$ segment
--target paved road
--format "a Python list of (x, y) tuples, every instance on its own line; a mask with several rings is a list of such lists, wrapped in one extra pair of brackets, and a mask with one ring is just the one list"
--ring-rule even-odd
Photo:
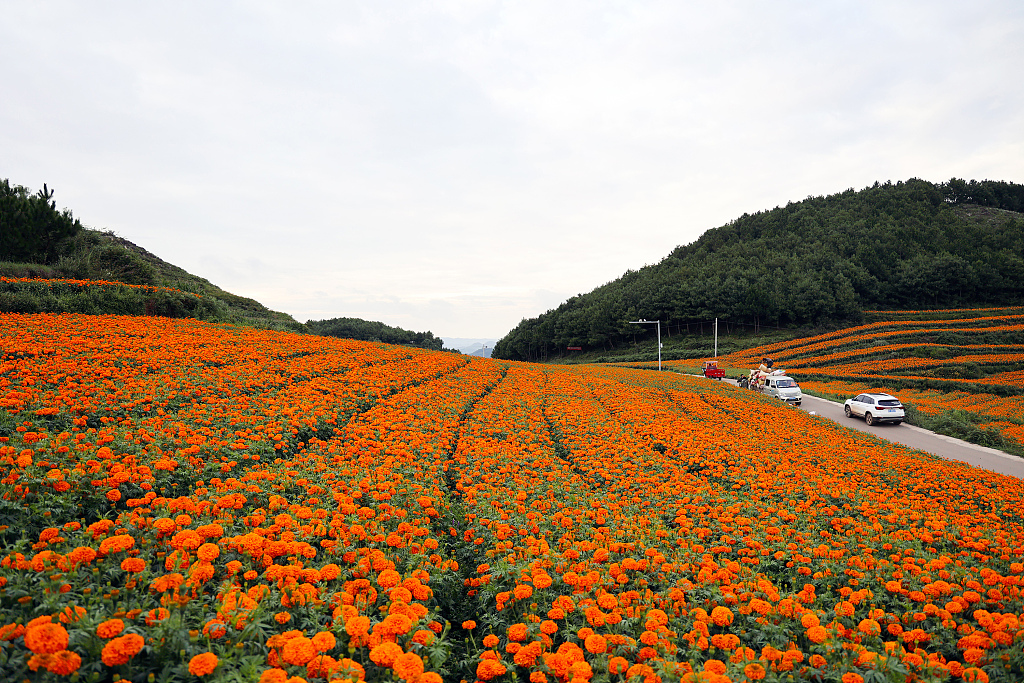
[(832, 420), (844, 426), (860, 430), (888, 440), (931, 453), (948, 460), (962, 461), (980, 468), (1024, 479), (1024, 458), (1019, 458), (995, 449), (983, 447), (907, 424), (896, 425), (878, 424), (867, 426), (863, 419), (845, 417), (843, 404), (804, 394), (802, 409)]

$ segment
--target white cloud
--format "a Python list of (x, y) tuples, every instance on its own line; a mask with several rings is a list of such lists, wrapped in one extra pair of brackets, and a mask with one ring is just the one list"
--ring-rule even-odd
[(7, 3), (0, 33), (0, 60), (19, 67), (0, 102), (0, 176), (36, 188), (46, 181), (86, 224), (113, 229), (175, 264), (298, 318), (358, 316), (451, 336), (494, 337), (567, 298), (666, 255), (671, 248), (746, 212), (888, 179), (967, 177), (1024, 181), (1023, 5), (1010, 0), (963, 5), (951, 2), (719, 3), (623, 2), (217, 3)]

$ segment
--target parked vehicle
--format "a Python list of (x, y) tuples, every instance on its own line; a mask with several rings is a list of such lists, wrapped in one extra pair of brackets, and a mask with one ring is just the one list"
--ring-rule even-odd
[(718, 361), (705, 361), (702, 369), (702, 373), (705, 377), (717, 380), (723, 379), (725, 375), (724, 369), (718, 367)]
[(867, 425), (890, 422), (898, 425), (905, 419), (905, 410), (898, 398), (884, 393), (864, 393), (845, 401), (844, 410), (847, 417), (863, 417)]
[(798, 384), (794, 379), (785, 375), (769, 375), (765, 380), (760, 392), (787, 402), (788, 404), (800, 406), (802, 402), (802, 393)]

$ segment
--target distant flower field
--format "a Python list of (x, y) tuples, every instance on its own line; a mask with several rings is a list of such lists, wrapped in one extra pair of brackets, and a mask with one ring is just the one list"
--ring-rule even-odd
[[(798, 381), (805, 390), (843, 400), (866, 391), (893, 393), (925, 414), (935, 416), (947, 411), (962, 411), (970, 415), (979, 427), (996, 430), (1007, 440), (1024, 447), (1024, 307), (922, 311), (867, 311), (869, 315), (886, 319), (812, 337), (805, 337), (741, 350), (719, 358), (724, 367), (753, 369), (767, 356)], [(693, 372), (700, 361), (669, 362), (667, 367)]]
[(1017, 681), (1024, 677), (1024, 482), (882, 442), (748, 393), (677, 375), (608, 368), (527, 365), (408, 348), (159, 318), (0, 313), (0, 680), (353, 682), (568, 681)]

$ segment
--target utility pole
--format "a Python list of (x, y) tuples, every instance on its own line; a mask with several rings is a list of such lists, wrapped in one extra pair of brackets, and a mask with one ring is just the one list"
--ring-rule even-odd
[(718, 319), (716, 316), (715, 320), (714, 335), (714, 357), (718, 358), (717, 357), (718, 331)]

